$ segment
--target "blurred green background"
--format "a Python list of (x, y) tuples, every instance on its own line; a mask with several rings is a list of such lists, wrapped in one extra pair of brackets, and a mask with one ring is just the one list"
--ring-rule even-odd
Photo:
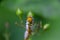
[[(48, 29), (45, 31), (39, 30), (41, 31), (39, 36), (35, 35), (36, 36), (32, 36), (32, 40), (60, 40), (60, 0), (0, 0), (0, 40), (7, 40), (9, 39), (5, 39), (6, 36), (3, 35), (7, 32), (8, 34), (9, 32), (9, 37), (10, 35), (9, 40), (22, 40), (24, 39), (24, 35), (25, 29), (16, 25), (15, 23), (17, 20), (18, 24), (20, 22), (19, 18), (16, 14), (16, 9), (18, 8), (22, 9), (24, 14), (23, 17), (24, 22), (25, 22), (27, 13), (31, 10), (34, 14), (37, 21), (41, 19), (43, 22), (44, 23), (49, 23), (50, 25), (49, 29)], [(44, 18), (41, 18), (42, 17)], [(7, 27), (6, 28), (6, 26), (7, 26)], [(37, 32), (37, 34), (38, 34), (38, 33)]]

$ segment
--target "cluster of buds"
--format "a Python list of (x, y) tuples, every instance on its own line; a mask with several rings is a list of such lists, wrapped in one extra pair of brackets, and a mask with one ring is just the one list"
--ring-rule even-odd
[[(32, 27), (33, 23), (33, 14), (30, 10), (29, 13), (27, 15), (26, 26), (26, 30), (24, 36), (24, 40), (28, 40), (30, 36), (31, 35), (33, 30), (33, 25)], [(41, 21), (39, 22), (38, 23), (37, 29), (39, 32), (40, 27), (43, 28), (43, 30), (46, 30), (49, 26), (49, 24), (46, 24), (42, 27), (42, 21)], [(16, 15), (20, 17), (20, 21), (22, 17), (22, 11), (18, 8), (16, 12)]]

